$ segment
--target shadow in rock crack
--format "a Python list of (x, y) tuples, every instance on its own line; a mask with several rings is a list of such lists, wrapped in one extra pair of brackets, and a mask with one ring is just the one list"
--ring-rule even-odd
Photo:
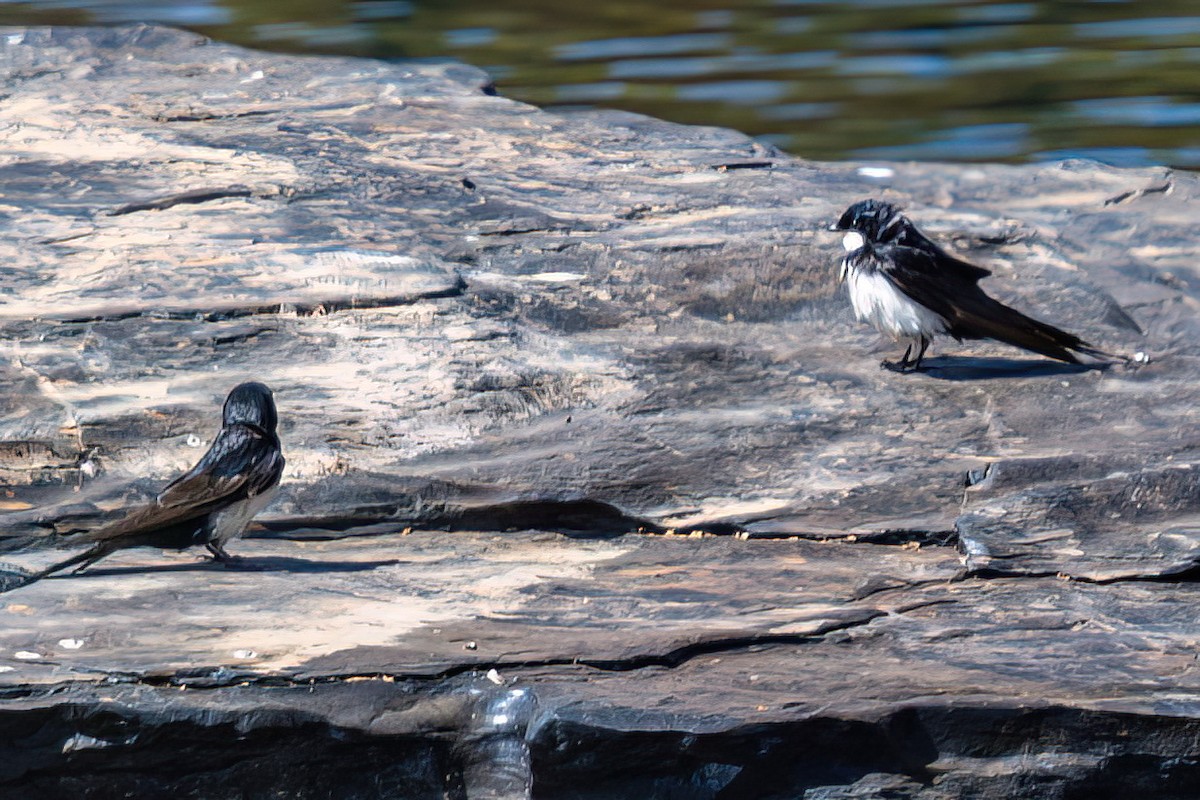
[(364, 572), (388, 566), (411, 563), (401, 559), (392, 559), (369, 561), (323, 561), (277, 556), (250, 557), (240, 557), (228, 566), (214, 561), (199, 561), (190, 563), (102, 568), (91, 568), (79, 574), (66, 573), (50, 576), (44, 580), (79, 579), (95, 577), (153, 573), (208, 571), (284, 572), (302, 574)]
[(537, 769), (534, 796), (594, 800), (610, 797), (700, 797), (724, 800), (747, 800), (751, 798), (808, 796), (804, 790), (849, 785), (872, 774), (903, 776), (916, 785), (928, 785), (933, 777), (927, 766), (938, 758), (938, 748), (915, 710), (905, 709), (877, 720), (868, 721), (818, 717), (797, 722), (751, 725), (706, 734), (632, 730), (614, 715), (594, 712), (581, 719), (545, 717), (529, 742)]
[(20, 721), (0, 745), (0, 793), (4, 798), (149, 797), (209, 798), (213, 797), (362, 798), (405, 797), (414, 800), (466, 800), (458, 765), (448, 743), (432, 737), (365, 737), (303, 713), (285, 714), (246, 710), (243, 720), (235, 721), (230, 712), (215, 705), (194, 713), (168, 701), (132, 712), (95, 708), (82, 715), (70, 702), (30, 713), (28, 721)]
[(248, 533), (246, 538), (297, 540), (314, 540), (394, 534), (407, 527), (430, 530), (490, 532), (533, 530), (556, 531), (567, 536), (584, 537), (615, 537), (629, 532), (662, 533), (665, 529), (651, 521), (631, 515), (611, 504), (598, 500), (585, 498), (572, 500), (534, 499), (474, 506), (450, 506), (418, 516), (398, 513), (394, 506), (366, 509), (336, 517), (287, 518), (261, 521), (257, 524), (260, 529)]
[(491, 505), (483, 508), (468, 508), (446, 521), (448, 530), (553, 530), (569, 535), (616, 536), (633, 531), (662, 532), (662, 528), (654, 523), (631, 515), (606, 502), (591, 499), (567, 500), (533, 500)]
[[(1102, 586), (1125, 583), (1158, 583), (1177, 584), (1200, 583), (1200, 563), (1189, 563), (1154, 571), (1133, 572), (1109, 577), (1098, 577), (1076, 574), (1060, 570), (1038, 570), (990, 566), (968, 570), (964, 573), (966, 577), (983, 580), (1052, 578)], [(1007, 556), (1015, 560), (1020, 556)]]

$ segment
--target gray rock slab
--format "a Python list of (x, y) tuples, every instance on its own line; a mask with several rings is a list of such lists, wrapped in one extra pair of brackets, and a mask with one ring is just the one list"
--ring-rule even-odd
[(957, 579), (963, 569), (952, 548), (909, 550), (883, 546), (866, 572), (857, 547), (795, 540), (742, 541), (727, 537), (633, 535), (605, 540), (576, 539), (549, 533), (397, 533), (323, 541), (256, 540), (242, 543), (248, 569), (224, 569), (190, 552), (169, 557), (151, 550), (127, 551), (78, 576), (47, 579), (8, 594), (0, 650), (9, 654), (3, 679), (50, 685), (68, 676), (125, 674), (168, 680), (196, 665), (248, 675), (289, 675), (293, 680), (342, 675), (381, 674), (431, 677), (477, 665), (581, 662), (601, 665), (669, 657), (669, 653), (734, 639), (750, 642), (810, 637), (831, 629), (861, 624), (905, 605), (904, 587)]
[[(1196, 796), (1195, 591), (1200, 345), (1196, 175), (1075, 162), (1040, 165), (818, 164), (791, 157), (737, 133), (606, 111), (552, 113), (495, 96), (483, 72), (458, 64), (306, 58), (248, 51), (165, 28), (118, 29), (7, 29), (0, 37), (0, 378), (0, 575), (8, 582), (61, 556), (62, 535), (118, 516), (194, 463), (218, 429), (220, 400), (241, 379), (263, 380), (275, 389), (288, 468), (279, 497), (236, 551), (259, 570), (213, 568), (194, 553), (121, 552), (79, 576), (50, 579), (0, 596), (0, 783), (6, 796), (522, 797), (965, 797)], [(926, 373), (900, 377), (877, 367), (895, 348), (854, 319), (835, 281), (839, 241), (825, 229), (849, 203), (871, 195), (899, 202), (926, 232), (994, 273), (987, 290), (1108, 350), (1150, 355), (1140, 368), (1081, 371), (990, 343), (939, 341)]]
[(1140, 468), (1120, 469), (1120, 459), (1108, 463), (1062, 458), (992, 464), (984, 480), (967, 492), (972, 498), (956, 526), (969, 569), (982, 574), (1055, 574), (1094, 581), (1186, 575), (1200, 563), (1200, 488), (1198, 466), (1189, 459)]

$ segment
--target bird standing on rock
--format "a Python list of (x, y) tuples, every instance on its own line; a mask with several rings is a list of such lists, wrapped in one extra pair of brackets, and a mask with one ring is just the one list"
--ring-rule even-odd
[(96, 531), (67, 537), (67, 543), (91, 544), (89, 549), (26, 578), (23, 585), (77, 564), (77, 572), (120, 549), (145, 546), (180, 550), (196, 545), (204, 545), (217, 561), (228, 564), (236, 560), (223, 549), (229, 541), (241, 536), (254, 516), (270, 502), (276, 492), (285, 463), (276, 431), (277, 413), (271, 390), (260, 382), (245, 382), (233, 388), (223, 406), (223, 427), (204, 456), (192, 469), (165, 487), (153, 503), (136, 509), (120, 520)]
[(842, 241), (846, 254), (841, 263), (840, 280), (846, 283), (857, 320), (871, 322), (879, 331), (897, 340), (909, 339), (908, 347), (899, 362), (883, 361), (881, 367), (900, 372), (917, 372), (931, 340), (940, 333), (959, 339), (993, 339), (1065, 362), (1103, 368), (1126, 358), (1099, 350), (1077, 336), (1031, 318), (987, 295), (977, 283), (992, 272), (951, 256), (920, 232), (894, 205), (876, 200), (865, 200), (850, 206), (832, 229), (846, 231)]

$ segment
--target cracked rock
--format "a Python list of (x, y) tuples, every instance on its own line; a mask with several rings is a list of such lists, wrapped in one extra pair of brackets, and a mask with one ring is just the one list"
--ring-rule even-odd
[[(1199, 784), (1196, 565), (1200, 376), (1196, 175), (1077, 162), (1038, 165), (818, 164), (787, 156), (735, 132), (606, 111), (550, 113), (494, 95), (483, 72), (463, 65), (298, 57), (241, 50), (167, 28), (11, 30), (1, 37), (0, 236), (0, 513), (0, 793), (6, 797), (829, 798), (1194, 797)], [(892, 347), (855, 320), (835, 281), (840, 248), (826, 226), (864, 196), (884, 196), (954, 252), (992, 270), (987, 291), (1111, 351), (1146, 354), (1135, 369), (1083, 371), (986, 342), (938, 342), (924, 374), (900, 376), (877, 369)], [(82, 574), (16, 585), (60, 556), (56, 544), (156, 495), (216, 432), (224, 393), (246, 378), (274, 388), (288, 466), (278, 498), (235, 550), (262, 571), (223, 570), (192, 552), (121, 551)]]

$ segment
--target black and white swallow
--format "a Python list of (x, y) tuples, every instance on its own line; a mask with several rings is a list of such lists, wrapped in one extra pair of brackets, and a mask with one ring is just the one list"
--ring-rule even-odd
[(223, 409), (223, 426), (202, 459), (190, 470), (165, 487), (154, 502), (136, 509), (117, 522), (92, 532), (67, 537), (65, 544), (91, 544), (88, 550), (27, 577), (25, 584), (75, 565), (77, 572), (118, 550), (140, 546), (180, 550), (200, 544), (206, 547), (215, 560), (228, 563), (235, 559), (226, 552), (225, 544), (241, 536), (254, 516), (274, 498), (285, 464), (277, 434), (277, 413), (271, 390), (260, 382), (246, 382), (235, 387), (226, 398)]
[(845, 251), (839, 279), (846, 284), (856, 318), (873, 324), (881, 333), (909, 343), (899, 362), (883, 361), (881, 367), (903, 372), (917, 371), (933, 337), (943, 334), (958, 339), (993, 339), (1065, 362), (1101, 368), (1129, 359), (1102, 351), (1077, 336), (1030, 317), (988, 296), (977, 283), (992, 272), (951, 256), (923, 234), (894, 205), (876, 200), (864, 200), (849, 207), (832, 229), (846, 231), (841, 242)]

